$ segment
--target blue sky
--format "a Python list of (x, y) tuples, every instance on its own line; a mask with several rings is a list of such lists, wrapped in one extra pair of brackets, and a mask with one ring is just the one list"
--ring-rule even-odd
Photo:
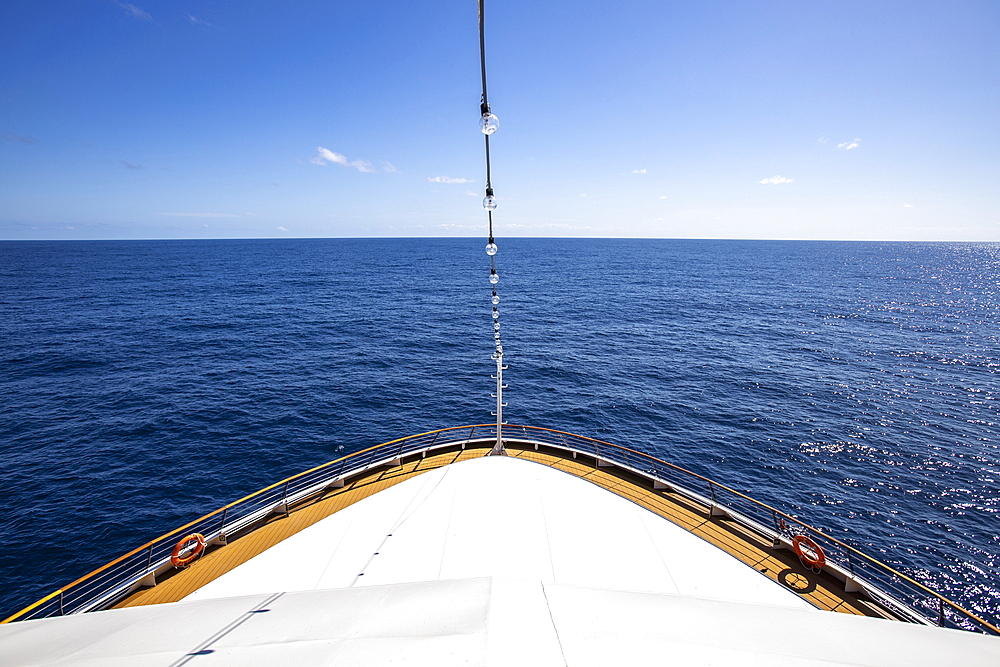
[[(1000, 240), (1000, 2), (619, 2), (488, 0), (487, 15), (490, 100), (502, 124), (493, 141), (497, 236), (546, 236), (966, 240)], [(0, 3), (0, 239), (443, 236), (485, 236), (483, 141), (478, 128), (478, 43), (475, 1), (407, 2), (203, 2), (84, 0), (41, 2)]]

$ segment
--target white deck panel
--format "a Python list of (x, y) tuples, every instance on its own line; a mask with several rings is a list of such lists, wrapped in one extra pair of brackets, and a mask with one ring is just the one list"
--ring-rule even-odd
[(0, 661), (5, 667), (54, 666), (95, 667), (272, 667), (276, 665), (358, 667), (383, 664), (436, 667), (475, 665), (491, 667), (604, 667), (611, 665), (720, 665), (806, 667), (858, 666), (881, 667), (994, 667), (1000, 663), (1000, 639), (976, 634), (851, 615), (672, 595), (600, 590), (535, 581), (480, 578), (186, 601), (0, 625)]
[(566, 472), (512, 457), (481, 457), (437, 469), (403, 482), (348, 507), (281, 542), (189, 595), (189, 600), (295, 591), (480, 577), (497, 577), (617, 590), (688, 595), (742, 602), (814, 609), (795, 594), (707, 542), (634, 503)]

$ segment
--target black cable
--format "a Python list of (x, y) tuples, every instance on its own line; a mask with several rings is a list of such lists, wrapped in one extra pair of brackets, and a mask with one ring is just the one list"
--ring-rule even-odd
[(481, 110), (485, 114), (489, 110), (487, 95), (486, 61), (485, 52), (484, 8), (484, 0), (479, 0), (478, 5), (479, 28), (481, 61), (482, 87), (483, 90), (481, 105)]
[[(478, 0), (478, 9), (482, 83), (481, 116), (488, 116), (490, 111), (488, 100), (486, 66), (485, 45), (484, 0)], [(485, 134), (486, 176), (486, 196), (492, 195), (490, 148), (489, 134)], [(489, 215), (489, 242), (493, 243), (493, 230), (492, 211), (488, 211)]]
[(485, 144), (486, 166), (486, 186), (488, 191), (487, 194), (492, 194), (489, 190), (492, 190), (491, 179), (490, 143), (489, 135), (485, 135)]

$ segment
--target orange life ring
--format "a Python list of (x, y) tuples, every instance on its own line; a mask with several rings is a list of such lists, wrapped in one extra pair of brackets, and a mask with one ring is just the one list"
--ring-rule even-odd
[(808, 567), (820, 569), (824, 567), (826, 562), (824, 553), (821, 547), (808, 537), (804, 535), (796, 535), (793, 539), (793, 547), (795, 552), (803, 563)]
[[(195, 560), (205, 549), (206, 543), (202, 534), (198, 533), (193, 533), (181, 539), (175, 546), (172, 552), (170, 560), (174, 567), (183, 567)], [(180, 555), (184, 552), (188, 552), (184, 555)]]

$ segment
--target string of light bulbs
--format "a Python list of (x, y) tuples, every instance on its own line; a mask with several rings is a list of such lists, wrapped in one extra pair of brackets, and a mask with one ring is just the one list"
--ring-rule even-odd
[(497, 418), (496, 441), (490, 455), (505, 455), (506, 451), (502, 439), (502, 428), (503, 422), (502, 411), (504, 406), (502, 392), (505, 387), (503, 383), (502, 372), (506, 368), (503, 364), (503, 350), (498, 306), (500, 301), (497, 291), (499, 276), (496, 270), (496, 256), (498, 248), (495, 242), (493, 230), (493, 213), (497, 205), (491, 180), (490, 137), (499, 129), (499, 120), (492, 112), (488, 101), (486, 68), (484, 16), (484, 0), (478, 0), (478, 8), (482, 87), (480, 110), (480, 130), (485, 136), (486, 179), (485, 196), (483, 204), (488, 216), (488, 243), (485, 250), (490, 259), (490, 268), (489, 281), (492, 293), (491, 297), (494, 346), (494, 351), (491, 357), (496, 362), (496, 392), (493, 396), (496, 400), (495, 414)]

